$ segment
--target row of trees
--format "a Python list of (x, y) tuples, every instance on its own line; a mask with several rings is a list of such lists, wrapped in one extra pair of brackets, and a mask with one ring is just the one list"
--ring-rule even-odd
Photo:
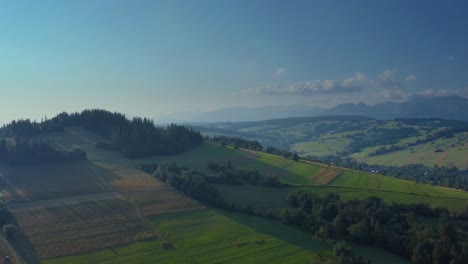
[(229, 160), (226, 164), (222, 164), (211, 161), (209, 161), (208, 165), (208, 169), (216, 173), (216, 175), (212, 177), (207, 177), (207, 179), (210, 183), (227, 184), (241, 184), (244, 182), (252, 185), (256, 185), (269, 187), (276, 188), (286, 186), (286, 184), (281, 183), (277, 177), (262, 174), (258, 170), (252, 169), (248, 169), (236, 170), (232, 168), (230, 161)]
[(47, 119), (40, 122), (32, 122), (29, 120), (24, 120), (14, 121), (0, 129), (0, 135), (7, 137), (22, 138), (35, 136), (42, 133), (62, 130), (68, 126), (81, 126), (87, 129), (95, 132), (106, 138), (110, 142), (99, 145), (110, 147), (120, 151), (128, 158), (139, 158), (153, 155), (176, 154), (203, 143), (203, 138), (199, 132), (187, 127), (172, 124), (166, 127), (156, 127), (150, 119), (136, 117), (129, 121), (123, 114), (97, 109), (92, 110), (85, 110), (80, 113), (62, 113), (49, 120)]
[(223, 146), (229, 145), (235, 148), (241, 148), (253, 150), (258, 151), (264, 151), (268, 153), (276, 155), (280, 155), (286, 158), (292, 158), (297, 161), (300, 158), (297, 154), (290, 151), (283, 150), (272, 146), (267, 146), (265, 149), (257, 140), (250, 140), (239, 137), (223, 136), (211, 136), (213, 137), (206, 136), (205, 139), (207, 141), (217, 143)]
[(85, 160), (87, 157), (87, 153), (81, 149), (77, 148), (71, 151), (60, 151), (53, 147), (41, 141), (24, 138), (18, 138), (15, 140), (7, 140), (4, 138), (0, 138), (0, 161), (7, 162), (13, 165), (23, 165), (58, 162), (69, 162)]
[[(138, 168), (153, 175), (153, 176), (175, 188), (186, 195), (190, 197), (198, 200), (205, 204), (215, 206), (222, 209), (249, 214), (257, 214), (264, 217), (273, 218), (278, 217), (269, 212), (262, 214), (255, 212), (251, 206), (243, 207), (239, 207), (225, 202), (221, 197), (219, 193), (213, 184), (219, 182), (212, 182), (210, 177), (208, 177), (199, 172), (185, 168), (179, 167), (174, 163), (167, 163), (159, 164), (152, 163), (150, 164), (140, 164)], [(345, 242), (333, 242), (332, 244), (335, 254), (337, 264), (362, 264), (369, 263), (369, 261), (365, 261), (360, 257), (354, 255), (349, 245)], [(229, 161), (223, 164), (211, 162), (208, 165), (210, 170), (222, 173), (228, 172), (232, 169)]]
[(1, 201), (0, 204), (0, 225), (3, 236), (7, 239), (11, 239), (16, 231), (17, 230), (16, 226), (12, 224), (12, 217), (8, 209), (5, 205), (3, 201)]
[(68, 116), (68, 125), (77, 125), (96, 132), (106, 138), (122, 152), (127, 158), (139, 158), (154, 155), (162, 155), (179, 153), (202, 143), (203, 139), (200, 133), (190, 128), (173, 124), (166, 127), (156, 127), (150, 119), (136, 117), (129, 121), (124, 115), (103, 110), (96, 109), (94, 110), (86, 110), (80, 113), (73, 114)]
[(11, 138), (15, 137), (28, 138), (36, 136), (42, 133), (57, 132), (63, 131), (63, 124), (61, 119), (62, 113), (56, 117), (52, 119), (45, 118), (40, 122), (32, 121), (29, 119), (23, 119), (15, 120), (8, 124), (4, 125), (0, 128), (0, 136)]
[(468, 171), (463, 171), (454, 166), (440, 166), (428, 167), (421, 164), (412, 164), (400, 166), (370, 165), (366, 163), (360, 163), (349, 157), (342, 157), (333, 155), (319, 157), (313, 156), (306, 157), (309, 160), (329, 164), (333, 164), (337, 166), (359, 170), (373, 172), (377, 172), (384, 175), (397, 178), (418, 182), (442, 186), (464, 190), (468, 190)]
[[(344, 201), (336, 194), (328, 194), (322, 197), (310, 192), (301, 190), (291, 192), (287, 198), (288, 203), (293, 209), (282, 209), (281, 217), (285, 223), (297, 226), (304, 230), (332, 243), (339, 240), (347, 240), (363, 244), (381, 247), (403, 256), (411, 259), (413, 263), (466, 263), (468, 259), (468, 245), (464, 242), (467, 238), (465, 233), (457, 232), (456, 222), (448, 218), (448, 212), (443, 209), (433, 209), (423, 205), (388, 205), (379, 198), (371, 197), (361, 200), (352, 200)], [(439, 224), (435, 225), (424, 224), (420, 219), (422, 217), (438, 218)]]
[(427, 135), (423, 138), (420, 138), (413, 142), (405, 144), (395, 144), (388, 146), (383, 146), (375, 151), (368, 154), (368, 156), (374, 156), (381, 155), (387, 153), (396, 151), (410, 147), (429, 142), (433, 141), (440, 138), (446, 137), (448, 138), (453, 136), (460, 132), (464, 132), (468, 131), (468, 127), (460, 127), (448, 128), (437, 131), (429, 135)]
[(254, 140), (250, 140), (239, 137), (223, 136), (206, 136), (205, 138), (207, 141), (217, 143), (223, 145), (223, 146), (228, 145), (233, 146), (236, 148), (240, 148), (249, 149), (257, 151), (259, 151), (264, 150), (262, 146), (258, 141)]
[(347, 150), (341, 154), (345, 155), (361, 151), (364, 148), (381, 145), (388, 145), (397, 143), (401, 139), (419, 135), (419, 131), (417, 129), (405, 127), (393, 129), (379, 128), (374, 128), (367, 131), (348, 135), (345, 137), (351, 138), (353, 141), (347, 146)]
[(218, 191), (206, 181), (206, 177), (198, 171), (192, 170), (185, 168), (178, 167), (175, 163), (171, 162), (172, 163), (164, 163), (159, 165), (153, 164), (143, 164), (138, 167), (147, 172), (151, 170), (155, 169), (152, 173), (153, 176), (162, 181), (175, 188), (186, 195), (207, 204), (217, 204), (220, 200)]

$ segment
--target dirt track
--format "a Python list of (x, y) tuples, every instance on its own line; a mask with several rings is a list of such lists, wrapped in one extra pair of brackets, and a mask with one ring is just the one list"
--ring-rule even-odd
[(14, 210), (36, 208), (43, 208), (59, 206), (70, 204), (74, 204), (86, 202), (91, 202), (100, 200), (117, 199), (123, 199), (120, 193), (116, 192), (104, 192), (100, 193), (81, 195), (59, 198), (33, 201), (29, 202), (15, 202), (7, 204), (8, 210)]

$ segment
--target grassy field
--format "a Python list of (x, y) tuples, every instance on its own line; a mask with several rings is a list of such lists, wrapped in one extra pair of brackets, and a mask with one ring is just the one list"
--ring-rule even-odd
[(31, 166), (12, 166), (0, 165), (0, 187), (4, 196), (7, 201), (25, 201), (47, 199), (89, 193), (104, 192), (112, 190), (109, 182), (117, 176), (113, 173), (88, 161), (84, 161), (67, 164), (51, 164)]
[(314, 186), (294, 187), (277, 189), (255, 186), (244, 186), (240, 188), (236, 186), (228, 185), (217, 185), (216, 187), (220, 192), (223, 199), (229, 203), (242, 208), (251, 207), (255, 212), (262, 213), (271, 213), (278, 215), (281, 208), (287, 207), (286, 200), (287, 194), (291, 191), (298, 188), (313, 192), (318, 194), (335, 193), (339, 194), (342, 199), (361, 199), (367, 197), (374, 196), (382, 198), (385, 202), (390, 203), (394, 202), (402, 204), (414, 204), (425, 203), (434, 207), (444, 207), (453, 211), (457, 211), (462, 209), (468, 205), (468, 198), (464, 197), (451, 197), (431, 196), (416, 194), (361, 188), (355, 188), (331, 186)]
[[(275, 155), (262, 152), (248, 151), (221, 147), (215, 144), (205, 143), (200, 146), (178, 155), (155, 157), (143, 160), (147, 162), (152, 161), (158, 162), (173, 161), (180, 165), (206, 171), (206, 164), (210, 161), (225, 162), (229, 159), (235, 168), (255, 168), (268, 175), (274, 175), (279, 177), (281, 181), (298, 186), (307, 186), (320, 192), (335, 192), (346, 198), (361, 198), (371, 196), (378, 196), (388, 202), (413, 203), (427, 203), (433, 206), (443, 206), (455, 211), (464, 207), (468, 200), (468, 192), (460, 191), (443, 187), (421, 184), (372, 173), (367, 173), (334, 167), (328, 167), (322, 164), (306, 162), (298, 162)], [(316, 175), (320, 175), (331, 169), (336, 169), (343, 171), (328, 183), (324, 184), (319, 180), (315, 182), (311, 181)], [(237, 197), (248, 197), (252, 200), (261, 201), (261, 197), (256, 196), (253, 192), (245, 192)], [(103, 160), (108, 156), (116, 156), (119, 154), (106, 152), (102, 154), (95, 150), (91, 150), (93, 155), (104, 156)], [(269, 201), (262, 201), (263, 205), (253, 205), (266, 207)], [(108, 157), (112, 160), (117, 160), (119, 157)], [(231, 196), (236, 196), (233, 190)], [(141, 161), (132, 161), (136, 164)]]
[[(87, 151), (89, 159), (92, 163), (114, 176), (107, 184), (120, 193), (131, 203), (137, 208), (138, 212), (145, 216), (163, 213), (195, 209), (203, 207), (199, 203), (180, 194), (176, 190), (152, 177), (135, 168), (136, 165), (143, 161), (149, 162), (153, 160), (129, 160), (122, 157), (119, 153), (96, 149), (94, 143), (103, 139), (95, 134), (80, 128), (75, 127), (67, 129), (67, 133), (58, 133), (48, 136), (47, 140), (63, 149), (70, 149), (79, 147)], [(208, 148), (205, 150), (201, 148), (201, 152), (207, 151), (210, 154), (213, 149)], [(215, 152), (211, 154), (216, 156), (220, 154)], [(168, 160), (172, 160), (172, 156), (167, 156)], [(188, 157), (184, 159), (182, 156), (181, 160), (190, 160)], [(195, 156), (192, 152), (190, 155)], [(187, 155), (187, 152), (182, 155)]]
[(343, 133), (338, 133), (340, 134), (325, 135), (318, 137), (318, 139), (311, 141), (307, 141), (296, 143), (290, 146), (291, 150), (298, 152), (300, 155), (305, 156), (309, 155), (314, 156), (337, 155), (335, 154), (338, 152), (344, 151), (346, 147), (352, 140), (348, 138), (344, 137)]
[[(175, 263), (252, 263), (263, 262), (282, 263), (294, 261), (298, 263), (319, 263), (332, 252), (312, 237), (305, 235), (299, 231), (272, 220), (210, 209), (182, 195), (172, 188), (135, 168), (138, 163), (174, 161), (178, 164), (206, 172), (208, 161), (225, 162), (230, 161), (234, 168), (240, 169), (255, 168), (268, 175), (278, 176), (282, 182), (291, 183), (291, 187), (278, 189), (246, 185), (241, 186), (215, 185), (225, 200), (240, 207), (251, 206), (254, 211), (278, 214), (280, 209), (288, 206), (285, 202), (288, 191), (298, 188), (318, 193), (335, 192), (345, 199), (379, 196), (387, 202), (408, 203), (427, 203), (433, 206), (443, 206), (455, 211), (467, 205), (468, 193), (445, 188), (411, 182), (369, 173), (365, 173), (303, 161), (298, 162), (262, 152), (225, 148), (215, 144), (205, 143), (191, 150), (177, 155), (154, 157), (141, 160), (127, 160), (118, 153), (95, 149), (95, 142), (102, 140), (99, 136), (79, 128), (68, 128), (67, 132), (50, 135), (44, 138), (64, 149), (79, 147), (88, 152), (89, 161), (75, 166), (73, 172), (42, 168), (48, 172), (40, 174), (50, 186), (32, 186), (28, 181), (36, 172), (30, 167), (27, 177), (10, 180), (14, 173), (7, 168), (1, 167), (0, 183), (5, 190), (20, 190), (28, 194), (20, 197), (34, 201), (62, 197), (61, 188), (70, 188), (70, 193), (82, 194), (107, 192), (111, 191), (121, 195), (121, 199), (105, 200), (42, 208), (31, 208), (13, 211), (21, 227), (44, 263), (142, 263), (154, 262)], [(40, 187), (44, 190), (58, 190), (50, 194), (42, 194)], [(67, 177), (77, 186), (68, 187)]]
[[(48, 135), (43, 138), (64, 149), (83, 148), (88, 152), (89, 161), (65, 164), (52, 164), (36, 166), (13, 166), (1, 165), (0, 170), (0, 187), (3, 195), (24, 236), (23, 242), (31, 246), (26, 251), (32, 252), (28, 259), (32, 260), (81, 253), (156, 237), (156, 233), (144, 217), (150, 215), (203, 208), (199, 203), (184, 196), (172, 188), (135, 168), (135, 161), (123, 159), (119, 154), (95, 149), (94, 142), (102, 139), (92, 133), (82, 130)], [(103, 199), (107, 194), (111, 194), (113, 199)]]
[(323, 245), (316, 239), (293, 228), (285, 226), (276, 221), (262, 218), (206, 209), (196, 211), (165, 214), (152, 217), (148, 219), (160, 235), (160, 239), (135, 243), (120, 247), (116, 247), (91, 253), (61, 258), (45, 259), (43, 263), (53, 264), (58, 263), (158, 263), (318, 263), (331, 254), (330, 249)]
[[(467, 144), (468, 133), (464, 133), (450, 138), (441, 138), (434, 141), (410, 147), (397, 151), (388, 153), (381, 155), (368, 157), (368, 153), (374, 150), (372, 149), (366, 149), (362, 152), (354, 154), (351, 156), (358, 161), (362, 162), (366, 162), (370, 164), (393, 165), (397, 165), (399, 166), (408, 164), (419, 163), (429, 166), (440, 165), (454, 165), (461, 169), (468, 169), (468, 142)], [(441, 152), (436, 152), (436, 150), (441, 150)]]
[[(197, 215), (197, 219), (189, 217), (187, 211), (202, 207), (201, 205), (179, 194), (170, 187), (135, 169), (135, 165), (142, 161), (153, 161), (157, 162), (174, 161), (182, 165), (205, 171), (208, 161), (225, 162), (229, 159), (237, 168), (258, 168), (265, 172), (285, 178), (293, 176), (291, 182), (308, 181), (305, 176), (316, 171), (310, 171), (310, 166), (290, 161), (271, 155), (262, 155), (229, 148), (225, 148), (212, 144), (204, 144), (190, 151), (177, 155), (151, 158), (143, 160), (126, 160), (117, 153), (99, 150), (94, 148), (94, 143), (102, 139), (95, 135), (79, 128), (70, 128), (67, 133), (56, 134), (46, 139), (64, 149), (79, 147), (87, 151), (90, 162), (103, 170), (113, 177), (106, 177), (105, 186), (122, 194), (129, 206), (133, 206), (137, 214), (142, 216), (165, 215), (169, 212), (181, 212), (172, 214), (188, 226), (183, 230), (190, 230), (189, 226), (197, 224), (193, 222), (202, 216)], [(56, 240), (75, 240), (74, 233), (59, 229), (61, 225), (76, 229), (75, 223), (69, 223), (69, 218), (60, 214), (59, 210), (55, 210), (53, 217), (49, 216), (51, 208), (41, 209), (24, 210), (15, 212), (21, 226), (37, 250), (39, 257), (43, 259), (52, 256), (49, 249), (53, 246), (61, 246), (63, 254), (59, 252), (54, 254), (66, 255), (78, 253), (110, 246), (116, 251), (121, 250), (135, 250), (140, 252), (141, 247), (151, 246), (155, 243), (159, 245), (167, 236), (162, 240), (151, 240), (129, 244), (122, 247), (117, 245), (130, 242), (129, 238), (119, 234), (115, 239), (111, 239), (116, 244), (105, 244), (102, 238), (97, 235), (95, 240), (87, 236), (88, 231), (84, 225), (82, 239), (91, 239), (87, 247), (77, 247), (72, 251), (67, 245), (62, 246)], [(301, 252), (297, 260), (317, 260), (317, 252), (304, 251), (297, 246), (292, 246), (279, 240), (267, 248), (258, 248), (262, 253), (249, 251), (253, 245), (260, 247), (263, 242), (253, 243), (248, 246), (236, 244), (231, 252), (236, 256), (246, 254), (239, 262), (258, 260), (258, 257), (267, 259), (288, 258)], [(213, 226), (221, 227), (215, 232), (231, 232), (229, 226), (233, 225), (233, 236), (247, 232), (252, 232), (252, 228), (221, 215), (215, 216), (211, 215), (203, 220), (207, 222), (206, 228)], [(64, 218), (57, 231), (64, 232), (63, 238), (58, 238), (57, 233), (49, 232), (48, 222), (32, 225), (28, 221), (34, 222), (36, 216), (45, 221), (55, 218)], [(164, 256), (170, 259), (185, 259), (193, 257), (185, 254), (175, 254), (170, 251)], [(156, 234), (165, 234), (165, 230), (170, 233), (172, 228), (160, 227), (160, 224), (152, 224)], [(93, 216), (85, 209), (83, 214), (76, 215), (75, 218), (82, 219), (88, 215)], [(154, 222), (152, 217), (145, 217), (141, 223)], [(285, 248), (284, 250), (271, 252), (268, 248), (277, 247)], [(201, 259), (216, 257), (211, 252)], [(175, 241), (185, 238), (187, 234), (172, 233), (182, 236)], [(71, 208), (82, 206), (84, 204), (66, 205)], [(231, 258), (231, 253), (222, 253), (225, 258)], [(98, 251), (92, 254), (108, 254), (104, 251)], [(220, 241), (214, 240), (213, 246), (219, 245)], [(111, 229), (112, 224), (101, 224)], [(108, 230), (104, 228), (108, 234), (112, 234), (112, 229)], [(120, 256), (121, 262), (125, 261), (126, 257)], [(115, 255), (109, 262), (116, 262)], [(148, 260), (158, 258), (146, 256)], [(121, 222), (122, 229), (127, 225)], [(167, 252), (159, 246), (160, 251)], [(238, 247), (241, 253), (236, 253)], [(297, 230), (296, 234), (303, 234)], [(130, 258), (134, 262), (139, 260)], [(118, 239), (120, 235), (125, 238)], [(113, 212), (108, 212), (111, 217)], [(114, 213), (118, 211), (116, 206)], [(78, 239), (78, 243), (84, 243)]]
[(12, 210), (12, 213), (25, 234), (33, 245), (39, 258), (46, 258), (67, 255), (89, 251), (154, 237), (156, 236), (150, 225), (147, 224), (131, 205), (120, 199), (114, 199), (59, 206), (32, 208)]

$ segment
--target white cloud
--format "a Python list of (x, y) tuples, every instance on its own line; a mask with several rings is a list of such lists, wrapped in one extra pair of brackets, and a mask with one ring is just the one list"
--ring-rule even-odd
[(354, 92), (361, 91), (369, 85), (369, 81), (365, 75), (361, 73), (355, 73), (354, 75), (348, 78), (341, 80), (319, 80), (305, 81), (288, 84), (271, 85), (267, 86), (261, 87), (254, 89), (254, 92), (262, 94), (277, 95), (287, 94), (306, 95), (310, 95), (318, 93), (327, 94), (350, 93)]
[(396, 78), (396, 71), (392, 70), (385, 70), (385, 71), (377, 75), (375, 82), (376, 86), (391, 87), (391, 88), (402, 89), (403, 85), (401, 81)]
[(443, 89), (439, 90), (429, 89), (422, 91), (416, 92), (412, 95), (421, 96), (449, 96), (454, 95), (459, 96), (468, 97), (468, 87), (467, 87), (463, 89), (453, 90)]
[[(365, 73), (357, 72), (351, 76), (340, 80), (317, 80), (303, 81), (292, 83), (268, 85), (247, 90), (246, 92), (251, 93), (270, 95), (295, 95), (340, 94), (349, 96), (349, 94), (362, 92), (367, 89), (374, 89), (382, 96), (388, 99), (395, 100), (399, 100), (407, 98), (412, 94), (408, 91), (407, 91), (404, 84), (417, 79), (415, 74), (410, 74), (404, 78), (397, 76), (397, 71), (391, 70), (386, 70), (372, 77), (368, 77)], [(284, 73), (278, 69), (276, 73)]]
[(452, 55), (448, 55), (450, 56), (447, 56), (447, 60), (449, 61), (453, 61), (457, 58), (456, 57)]
[(286, 71), (286, 69), (282, 67), (281, 67), (277, 69), (276, 70), (274, 73), (275, 76), (280, 76), (284, 75), (284, 74)]
[(405, 78), (405, 81), (413, 81), (417, 79), (415, 74), (412, 74), (408, 76)]
[(377, 79), (383, 81), (389, 81), (393, 80), (396, 72), (393, 70), (388, 70), (388, 69), (377, 75)]
[(410, 95), (407, 91), (400, 89), (396, 89), (392, 90), (384, 90), (382, 93), (383, 98), (390, 100), (400, 101), (408, 99)]

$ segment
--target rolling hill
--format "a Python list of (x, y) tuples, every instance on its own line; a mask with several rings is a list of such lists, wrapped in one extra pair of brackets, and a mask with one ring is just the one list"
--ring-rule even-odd
[(403, 102), (394, 102), (390, 101), (371, 105), (363, 103), (347, 103), (339, 104), (329, 108), (324, 108), (307, 105), (275, 105), (249, 108), (247, 107), (239, 107), (225, 108), (212, 111), (203, 112), (199, 111), (183, 112), (158, 116), (153, 119), (159, 123), (165, 123), (178, 122), (196, 124), (196, 123), (229, 122), (236, 122), (259, 121), (271, 119), (294, 117), (304, 117), (338, 115), (366, 116), (378, 119), (411, 118), (436, 118), (468, 121), (468, 117), (465, 113), (465, 109), (468, 109), (468, 99), (460, 96), (414, 96)]
[(257, 140), (265, 145), (293, 151), (303, 156), (322, 156), (335, 155), (352, 158), (360, 162), (392, 166), (395, 165), (399, 166), (420, 163), (427, 166), (442, 165), (453, 165), (464, 171), (468, 166), (468, 122), (439, 119), (406, 119), (380, 120), (359, 116), (324, 116), (320, 117), (304, 117), (268, 120), (252, 122), (218, 123), (207, 124), (197, 127), (207, 136), (220, 135), (235, 136)]
[[(221, 162), (230, 162), (234, 168), (257, 169), (263, 174), (277, 177), (289, 187), (276, 189), (259, 186), (214, 184), (224, 200), (236, 205), (250, 207), (255, 214), (270, 213), (274, 215), (280, 213), (281, 208), (287, 207), (286, 196), (290, 190), (304, 190), (318, 194), (337, 193), (346, 200), (376, 196), (389, 203), (393, 202), (406, 204), (425, 203), (431, 206), (448, 208), (454, 215), (468, 206), (468, 192), (423, 184), (306, 161), (295, 161), (263, 152), (225, 147), (212, 143), (206, 143), (182, 153), (129, 160), (120, 153), (96, 148), (95, 144), (103, 140), (99, 135), (79, 127), (67, 127), (64, 131), (39, 135), (41, 139), (58, 148), (65, 150), (78, 147), (88, 152), (88, 160), (64, 165), (36, 165), (24, 167), (1, 165), (0, 170), (2, 195), (19, 228), (11, 246), (21, 260), (31, 263), (129, 263), (157, 261), (163, 263), (186, 262), (218, 263), (223, 261), (234, 263), (257, 262), (282, 263), (320, 263), (333, 258), (332, 249), (313, 236), (305, 234), (276, 220), (221, 210), (201, 204), (153, 177), (135, 168), (141, 162), (175, 162), (180, 165), (208, 173), (207, 166), (208, 161)], [(366, 253), (374, 250), (365, 248), (359, 252), (380, 263), (404, 263), (404, 259), (384, 251), (378, 256)]]

